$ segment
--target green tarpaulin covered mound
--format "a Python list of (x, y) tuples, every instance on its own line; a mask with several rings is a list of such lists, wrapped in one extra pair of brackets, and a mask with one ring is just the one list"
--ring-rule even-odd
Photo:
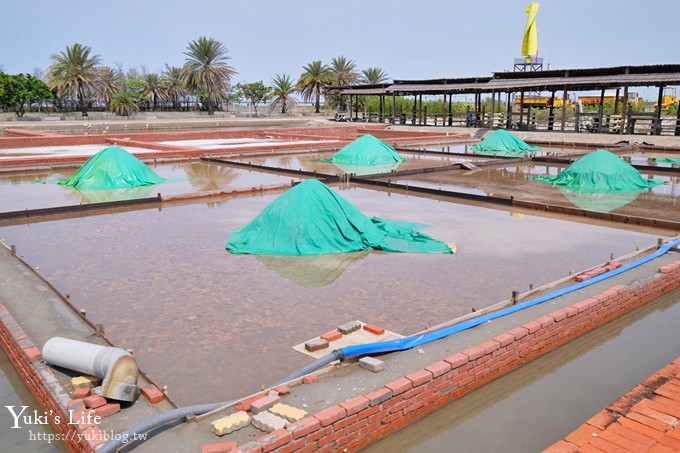
[(680, 158), (654, 158), (654, 161), (658, 163), (663, 163), (680, 164)]
[(167, 180), (159, 176), (138, 159), (122, 148), (116, 146), (112, 146), (102, 150), (93, 156), (71, 177), (58, 183), (58, 184), (71, 187), (78, 190), (107, 190), (145, 186), (162, 183)]
[(471, 148), (476, 154), (518, 157), (522, 157), (526, 155), (528, 151), (538, 151), (539, 147), (529, 145), (511, 133), (500, 128), (492, 133), (479, 143)]
[(637, 170), (618, 156), (604, 149), (600, 149), (589, 153), (568, 166), (558, 176), (529, 176), (529, 178), (548, 183), (574, 192), (587, 193), (633, 192), (651, 188), (663, 183), (663, 181), (654, 179), (648, 180), (643, 178)]
[(366, 134), (353, 141), (341, 149), (329, 159), (320, 159), (319, 161), (330, 162), (336, 164), (344, 164), (366, 166), (399, 163), (406, 160), (397, 153), (395, 149), (370, 134)]
[(353, 252), (365, 250), (380, 250), (392, 252), (437, 253), (452, 253), (451, 248), (445, 243), (418, 232), (416, 228), (423, 226), (405, 222), (387, 222), (377, 218), (369, 218), (327, 186), (316, 180), (306, 180), (279, 196), (249, 223), (233, 232), (226, 245), (226, 250), (236, 254), (287, 255), (315, 255)]

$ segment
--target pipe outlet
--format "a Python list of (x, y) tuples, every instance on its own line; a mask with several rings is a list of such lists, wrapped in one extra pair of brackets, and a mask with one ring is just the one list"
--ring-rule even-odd
[(137, 384), (139, 373), (138, 367), (133, 356), (123, 349), (98, 345), (60, 337), (53, 337), (44, 344), (42, 352), (45, 363), (96, 376), (102, 378), (102, 383), (99, 394), (104, 397), (122, 401), (134, 401), (138, 388)]

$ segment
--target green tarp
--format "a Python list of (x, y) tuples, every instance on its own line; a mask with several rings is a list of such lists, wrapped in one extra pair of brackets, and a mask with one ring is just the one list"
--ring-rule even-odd
[(58, 184), (71, 187), (80, 190), (107, 190), (145, 186), (162, 183), (167, 180), (159, 176), (138, 159), (120, 147), (112, 146), (102, 150), (93, 156), (71, 177), (58, 183)]
[(371, 166), (387, 164), (397, 164), (406, 160), (397, 153), (395, 149), (370, 134), (366, 134), (353, 141), (341, 149), (329, 159), (319, 159), (319, 161), (330, 162), (336, 164), (342, 164), (364, 166)]
[(393, 252), (439, 253), (452, 253), (452, 249), (446, 244), (417, 231), (422, 225), (404, 222), (389, 222), (376, 218), (369, 218), (327, 186), (316, 180), (306, 180), (282, 194), (271, 203), (251, 222), (233, 232), (226, 245), (226, 250), (236, 254), (289, 255), (315, 255), (353, 252), (372, 249)]
[(658, 163), (663, 163), (680, 164), (680, 158), (654, 158), (654, 161)]
[(538, 151), (539, 147), (529, 145), (511, 133), (502, 129), (498, 129), (492, 133), (479, 143), (470, 148), (477, 154), (488, 155), (506, 156), (515, 157), (522, 157), (526, 155), (528, 151)]
[(598, 149), (586, 155), (569, 165), (558, 176), (527, 176), (530, 178), (576, 192), (587, 194), (591, 193), (633, 192), (651, 188), (663, 183), (663, 181), (654, 179), (648, 180), (643, 178), (637, 170), (618, 156), (604, 149)]

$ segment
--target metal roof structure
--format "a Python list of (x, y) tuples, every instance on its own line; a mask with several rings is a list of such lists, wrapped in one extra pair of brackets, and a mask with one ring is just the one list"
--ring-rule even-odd
[(653, 86), (680, 85), (680, 65), (663, 65), (627, 66), (614, 67), (518, 72), (496, 72), (492, 77), (450, 78), (418, 80), (394, 80), (392, 84), (346, 86), (342, 87), (327, 87), (326, 92), (330, 94), (353, 95), (414, 95), (472, 93), (511, 92), (537, 90), (541, 91), (562, 90), (584, 90), (607, 89), (625, 86)]
[(554, 70), (527, 72), (513, 72), (495, 73), (493, 78), (487, 85), (488, 91), (558, 90), (564, 89), (577, 90), (585, 90), (615, 88), (623, 86), (659, 86), (680, 84), (680, 65), (654, 65), (652, 66), (630, 66), (586, 69)]

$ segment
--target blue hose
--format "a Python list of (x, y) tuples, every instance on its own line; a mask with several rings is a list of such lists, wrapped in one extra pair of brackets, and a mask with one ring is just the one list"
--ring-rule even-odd
[(342, 348), (338, 350), (343, 353), (345, 358), (371, 354), (405, 350), (434, 341), (504, 316), (542, 303), (602, 281), (650, 261), (666, 253), (673, 247), (680, 244), (680, 240), (676, 240), (660, 247), (653, 253), (614, 270), (605, 273), (585, 281), (573, 284), (537, 298), (521, 302), (514, 305), (431, 332), (394, 340), (358, 345)]

